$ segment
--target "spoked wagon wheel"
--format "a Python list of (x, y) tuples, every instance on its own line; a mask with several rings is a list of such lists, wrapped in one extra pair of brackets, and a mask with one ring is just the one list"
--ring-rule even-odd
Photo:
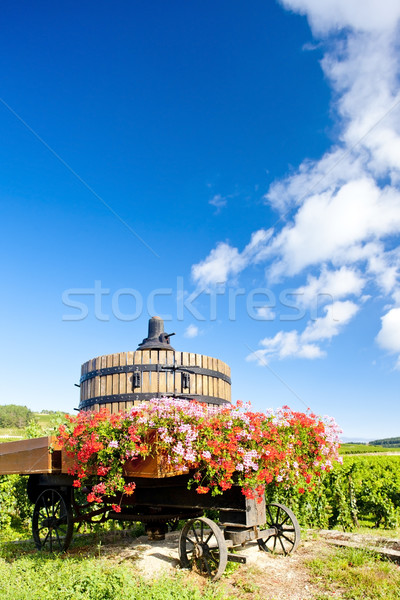
[(182, 568), (191, 568), (196, 570), (201, 574), (207, 576), (214, 581), (221, 577), (225, 569), (227, 562), (227, 548), (221, 529), (210, 519), (203, 517), (198, 517), (187, 522), (181, 532), (179, 543), (179, 557)]
[(38, 550), (44, 550), (60, 552), (65, 551), (68, 547), (71, 541), (73, 530), (73, 520), (71, 507), (58, 490), (54, 489), (47, 489), (38, 496), (34, 507), (32, 523), (32, 529), (34, 541)]
[(278, 503), (272, 503), (266, 506), (266, 524), (268, 528), (275, 529), (275, 532), (265, 539), (259, 539), (258, 542), (260, 549), (266, 552), (280, 553), (286, 555), (296, 550), (300, 540), (300, 526), (293, 512), (287, 507)]

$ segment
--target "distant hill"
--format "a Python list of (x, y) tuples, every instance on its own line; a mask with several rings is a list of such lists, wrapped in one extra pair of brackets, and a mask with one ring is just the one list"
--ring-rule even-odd
[(370, 441), (371, 440), (366, 438), (348, 437), (341, 437), (341, 442), (344, 443), (359, 443), (368, 444)]
[(38, 413), (33, 413), (26, 407), (15, 405), (5, 405), (0, 407), (0, 443), (13, 440), (30, 438), (53, 434), (55, 429), (64, 419), (65, 413), (56, 411), (49, 411)]
[(394, 438), (388, 438), (376, 440), (369, 442), (370, 445), (376, 445), (383, 446), (389, 448), (391, 448), (400, 447), (400, 437), (396, 437)]

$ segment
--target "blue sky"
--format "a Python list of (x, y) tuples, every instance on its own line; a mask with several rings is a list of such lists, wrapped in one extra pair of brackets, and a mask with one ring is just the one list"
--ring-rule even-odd
[(175, 348), (219, 357), (232, 367), (233, 399), (250, 400), (257, 410), (285, 405), (335, 416), (347, 437), (369, 438), (400, 435), (400, 292), (398, 276), (400, 264), (400, 96), (398, 52), (400, 10), (396, 1), (361, 3), (357, 0), (296, 0), (240, 2), (135, 1), (129, 2), (2, 3), (0, 47), (0, 166), (2, 289), (0, 297), (2, 394), (0, 402), (24, 404), (33, 409), (71, 410), (79, 404), (78, 382), (81, 364), (93, 356), (135, 349), (146, 333), (148, 316), (158, 314), (166, 319), (166, 331), (176, 331)]

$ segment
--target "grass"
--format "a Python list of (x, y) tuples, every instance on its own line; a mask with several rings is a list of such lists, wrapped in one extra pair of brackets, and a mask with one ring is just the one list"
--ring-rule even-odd
[(400, 539), (400, 526), (392, 528), (386, 528), (382, 527), (376, 528), (374, 525), (374, 520), (372, 516), (368, 518), (362, 519), (359, 520), (359, 526), (352, 531), (352, 533), (361, 534), (367, 535), (373, 537), (379, 537), (391, 539)]
[(17, 438), (19, 438), (24, 437), (25, 433), (25, 429), (15, 428), (0, 428), (0, 436), (11, 436)]
[(322, 592), (315, 600), (331, 600), (339, 597), (345, 600), (395, 600), (400, 599), (400, 571), (399, 567), (385, 560), (380, 559), (377, 555), (370, 551), (348, 548), (335, 549), (332, 555), (319, 557), (310, 561), (308, 565), (314, 578), (314, 582), (319, 584)]
[(53, 420), (56, 415), (54, 413), (50, 414), (42, 413), (34, 413), (35, 418), (38, 422), (41, 427), (49, 427), (52, 423)]
[(383, 453), (392, 451), (400, 453), (400, 447), (395, 447), (391, 448), (382, 446), (375, 446), (364, 444), (342, 444), (340, 447), (340, 455), (351, 454), (355, 454), (378, 453)]
[[(76, 536), (68, 554), (52, 555), (36, 552), (33, 542), (7, 543), (0, 546), (0, 599), (5, 600), (42, 600), (49, 597), (58, 600), (156, 600), (226, 600), (243, 599), (260, 600), (265, 597), (264, 590), (265, 573), (251, 567), (242, 570), (236, 563), (228, 563), (228, 568), (222, 580), (214, 584), (187, 571), (178, 571), (174, 574), (150, 581), (144, 580), (136, 565), (135, 556), (121, 559), (109, 546), (117, 541), (120, 535), (132, 537), (144, 532), (139, 524), (134, 531), (94, 533)], [(313, 584), (320, 590), (314, 600), (332, 600), (337, 597), (346, 600), (400, 600), (400, 568), (380, 558), (372, 552), (349, 548), (333, 548), (319, 545), (317, 532), (308, 530), (302, 539), (318, 543), (318, 549), (314, 553), (315, 558), (307, 561), (303, 568), (311, 574)], [(293, 568), (288, 560), (288, 569)]]
[(126, 600), (229, 600), (221, 586), (215, 586), (205, 583), (201, 589), (187, 580), (185, 573), (179, 572), (171, 577), (165, 577), (152, 581), (145, 581), (126, 560), (123, 565), (116, 564), (102, 557), (88, 557), (61, 555), (46, 556), (39, 553), (21, 555), (21, 548), (19, 548), (20, 555), (11, 559), (0, 558), (0, 597), (4, 600), (42, 600), (46, 598), (54, 598), (58, 600)]
[[(47, 431), (53, 428), (58, 419), (62, 417), (65, 413), (53, 413), (51, 414), (33, 413), (35, 422), (37, 423), (38, 436), (47, 435)], [(3, 442), (14, 441), (20, 439), (28, 438), (26, 428), (10, 427), (12, 428), (0, 428), (0, 443)], [(10, 436), (5, 438), (2, 436)]]
[[(362, 535), (372, 539), (373, 542), (375, 537), (377, 542), (379, 540), (400, 540), (400, 527), (390, 529), (386, 529), (382, 527), (378, 528), (374, 528), (372, 518), (371, 521), (362, 521), (359, 526), (351, 530), (351, 535)], [(304, 528), (302, 526), (301, 531), (301, 537), (302, 541), (315, 541), (319, 539), (319, 534), (320, 530)], [(331, 530), (343, 533), (343, 528), (336, 526)]]

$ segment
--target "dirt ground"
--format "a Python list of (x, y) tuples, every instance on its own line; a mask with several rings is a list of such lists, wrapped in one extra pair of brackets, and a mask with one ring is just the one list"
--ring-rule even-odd
[[(240, 554), (245, 555), (248, 563), (229, 567), (233, 563), (228, 563), (227, 571), (221, 581), (229, 597), (236, 598), (250, 599), (257, 596), (267, 600), (305, 600), (316, 598), (321, 592), (320, 587), (312, 582), (306, 564), (310, 559), (335, 551), (321, 538), (317, 540), (308, 535), (308, 539), (303, 539), (298, 549), (293, 555), (287, 557), (265, 553), (259, 550), (257, 543), (253, 543), (240, 550)], [(162, 541), (149, 541), (146, 535), (133, 540), (120, 539), (115, 543), (102, 545), (101, 554), (119, 563), (128, 563), (149, 580), (179, 571), (178, 550), (179, 531), (166, 534), (166, 539)], [(204, 578), (188, 571), (186, 576), (200, 586), (204, 585)]]
[[(337, 549), (328, 540), (341, 540), (350, 541), (362, 546), (381, 545), (394, 548), (400, 548), (399, 541), (358, 534), (344, 533), (337, 531), (322, 531), (318, 533), (311, 531), (302, 534), (302, 540), (299, 547), (293, 555), (288, 557), (261, 552), (255, 542), (239, 550), (241, 554), (247, 557), (246, 565), (228, 563), (227, 571), (220, 581), (230, 599), (239, 598), (245, 600), (260, 598), (267, 600), (306, 600), (318, 598), (323, 590), (310, 574), (307, 563), (314, 558), (327, 557)], [(118, 563), (128, 564), (148, 580), (179, 572), (178, 547), (179, 531), (166, 534), (166, 539), (162, 541), (149, 541), (146, 535), (133, 540), (129, 538), (120, 538), (111, 543), (103, 543), (100, 554)], [(185, 571), (185, 579), (195, 582), (200, 588), (206, 584), (206, 580), (194, 573)]]

